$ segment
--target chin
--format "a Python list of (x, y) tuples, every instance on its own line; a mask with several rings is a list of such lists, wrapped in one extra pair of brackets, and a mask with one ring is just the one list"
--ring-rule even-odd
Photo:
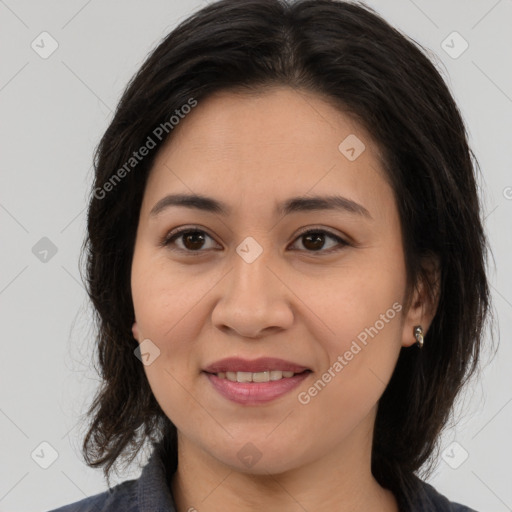
[[(218, 460), (235, 471), (242, 473), (258, 475), (278, 474), (286, 472), (294, 469), (305, 463), (304, 458), (304, 449), (300, 448), (300, 453), (295, 457), (290, 456), (296, 449), (297, 445), (294, 447), (287, 446), (280, 441), (280, 447), (276, 447), (267, 441), (266, 444), (263, 440), (260, 442), (254, 441), (231, 443), (218, 453), (209, 452)], [(235, 444), (241, 448), (232, 451)], [(230, 457), (225, 457), (228, 452)]]

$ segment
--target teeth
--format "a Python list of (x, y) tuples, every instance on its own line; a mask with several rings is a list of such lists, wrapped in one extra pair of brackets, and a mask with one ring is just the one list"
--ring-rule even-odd
[(291, 371), (268, 370), (261, 372), (220, 372), (216, 374), (218, 378), (224, 379), (225, 378), (233, 382), (266, 382), (279, 380), (283, 378), (291, 378), (295, 373)]

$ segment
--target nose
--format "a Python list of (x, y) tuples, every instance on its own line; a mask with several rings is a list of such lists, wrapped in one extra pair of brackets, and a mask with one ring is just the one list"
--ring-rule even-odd
[(233, 267), (219, 284), (220, 298), (216, 303), (212, 313), (212, 322), (215, 327), (227, 333), (235, 332), (240, 336), (248, 338), (258, 338), (290, 328), (294, 320), (294, 316), (291, 303), (293, 294), (286, 285), (284, 277), (279, 275), (275, 265), (269, 264), (264, 252), (255, 261), (249, 263), (235, 253), (233, 260)]

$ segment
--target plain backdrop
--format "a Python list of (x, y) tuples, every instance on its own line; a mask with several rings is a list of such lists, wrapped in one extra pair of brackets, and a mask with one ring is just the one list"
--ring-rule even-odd
[[(89, 404), (99, 381), (92, 363), (93, 337), (90, 311), (79, 273), (78, 260), (85, 229), (86, 200), (91, 182), (92, 152), (109, 122), (124, 87), (156, 44), (179, 22), (206, 3), (199, 1), (158, 0), (117, 2), (113, 0), (26, 1), (0, 0), (0, 127), (1, 149), (0, 221), (2, 231), (0, 289), (2, 352), (0, 359), (0, 511), (44, 511), (107, 489), (100, 470), (89, 469), (81, 459), (80, 448), (84, 427), (79, 418)], [(502, 340), (494, 360), (485, 352), (481, 379), (474, 380), (457, 406), (458, 422), (445, 431), (435, 473), (427, 480), (449, 498), (485, 512), (512, 511), (511, 460), (512, 388), (511, 384), (512, 278), (511, 266), (512, 164), (511, 140), (512, 126), (512, 0), (374, 0), (366, 2), (397, 28), (427, 48), (456, 98), (468, 127), (471, 143), (482, 167), (481, 191), (488, 233), (494, 257), (490, 271), (498, 337)], [(138, 476), (148, 453), (143, 453), (130, 470), (118, 476), (114, 483)]]

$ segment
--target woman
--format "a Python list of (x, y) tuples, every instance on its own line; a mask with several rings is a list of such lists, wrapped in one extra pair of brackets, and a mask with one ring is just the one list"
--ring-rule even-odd
[(237, 510), (464, 511), (470, 508), (451, 502), (414, 474), (431, 459), (458, 392), (476, 368), (490, 299), (485, 269), (486, 247), (474, 174), (476, 169), (461, 116), (442, 78), (420, 49), (369, 9), (338, 1), (225, 0), (209, 5), (183, 22), (156, 48), (129, 85), (97, 150), (95, 182), (88, 215), (87, 285), (97, 313), (99, 358), (104, 383), (89, 411), (92, 421), (82, 447), (89, 466), (104, 468), (106, 479), (117, 462), (130, 461), (147, 442), (154, 451), (140, 478), (58, 510), (197, 511)]

